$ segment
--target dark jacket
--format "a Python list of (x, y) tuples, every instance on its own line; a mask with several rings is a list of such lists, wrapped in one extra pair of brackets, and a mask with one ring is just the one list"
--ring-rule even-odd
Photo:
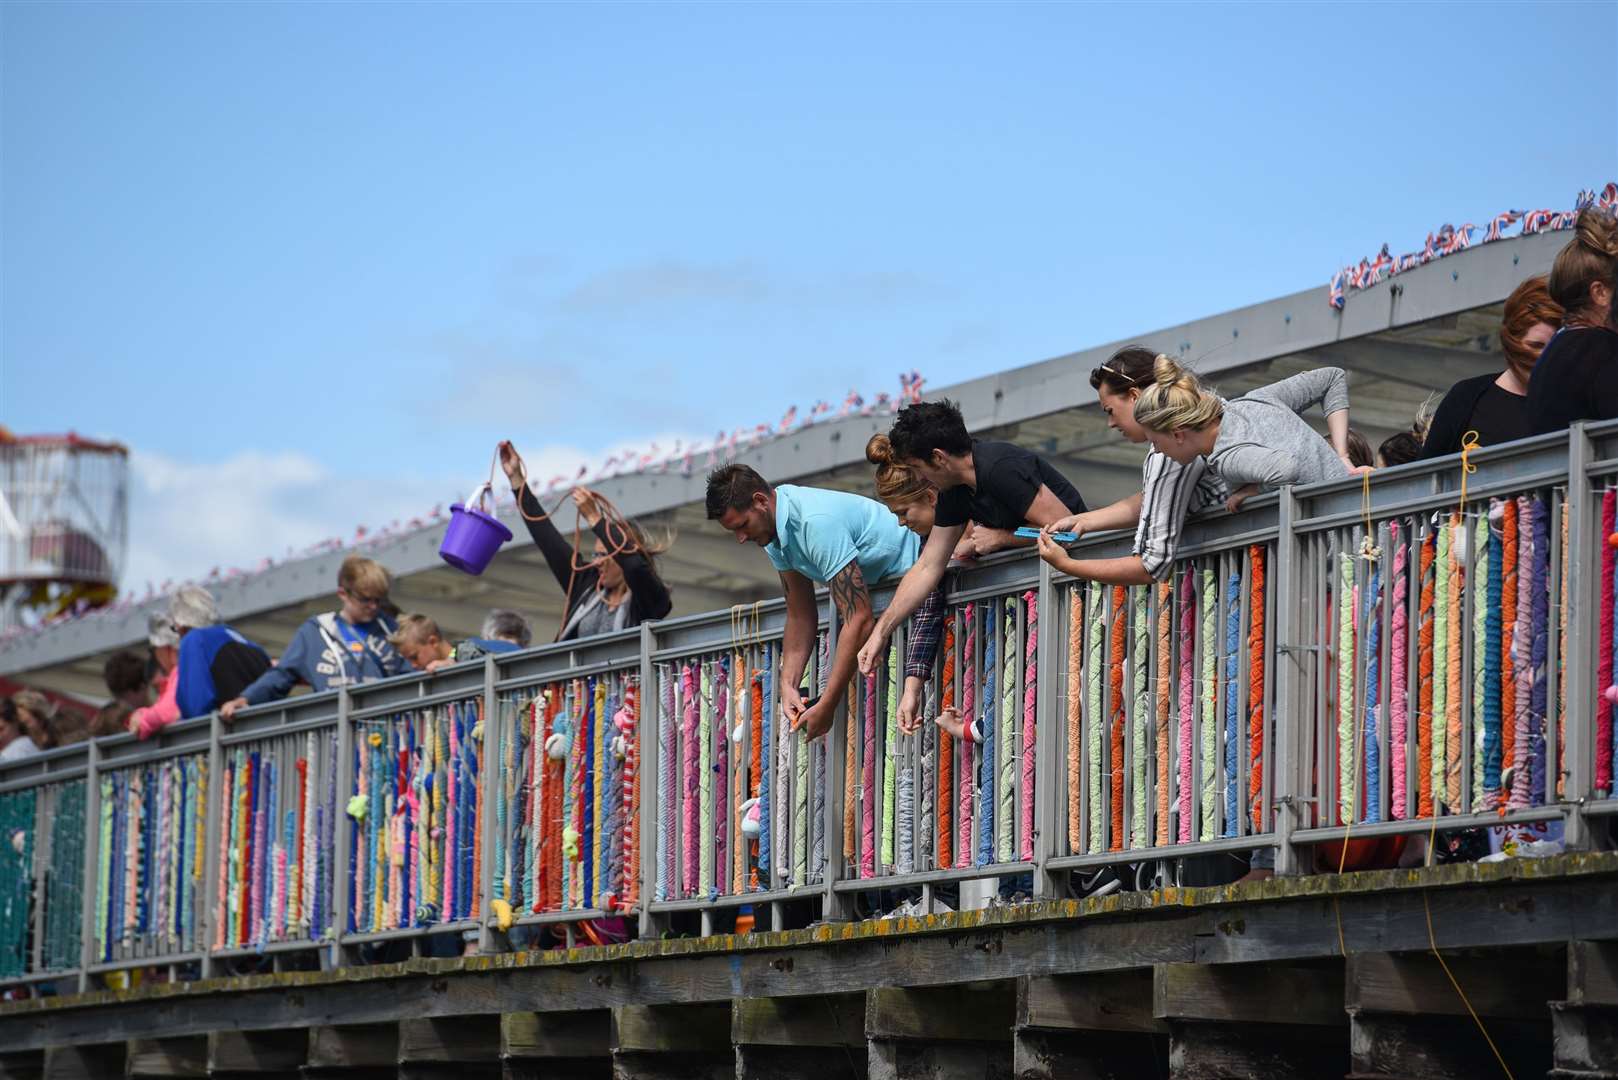
[(1565, 430), (1578, 421), (1618, 418), (1618, 333), (1605, 327), (1567, 327), (1557, 332), (1536, 363), (1530, 383), (1528, 398), (1532, 431), (1536, 434)]
[[(536, 521), (542, 510), (538, 499), (525, 487), (521, 495), (524, 519), (533, 540), (544, 556), (553, 574), (567, 596), (561, 626), (566, 628), (577, 606), (591, 596), (599, 580), (599, 570), (594, 567), (573, 571), (572, 566), (574, 554), (572, 545), (548, 518)], [(643, 622), (666, 617), (673, 608), (669, 589), (656, 574), (649, 560), (638, 552), (626, 552), (615, 556), (629, 590), (627, 627), (636, 626)], [(602, 521), (593, 531), (600, 544), (609, 551), (613, 546)], [(557, 640), (565, 640), (577, 636), (576, 630)]]
[[(1499, 374), (1485, 374), (1457, 382), (1446, 394), (1435, 411), (1419, 460), (1425, 460), (1460, 452), (1466, 431), (1474, 429), (1473, 418), (1482, 397), (1499, 378)], [(1478, 445), (1494, 445), (1510, 440), (1498, 432), (1479, 431)], [(1527, 427), (1527, 399), (1522, 397), (1523, 427)], [(1527, 430), (1511, 438), (1524, 437)]]

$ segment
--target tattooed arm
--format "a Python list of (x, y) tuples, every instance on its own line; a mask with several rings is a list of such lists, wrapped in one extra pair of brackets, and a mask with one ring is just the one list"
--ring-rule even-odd
[(874, 626), (869, 592), (856, 560), (852, 560), (829, 583), (832, 600), (838, 615), (837, 648), (832, 658), (826, 693), (816, 705), (800, 714), (793, 728), (803, 727), (811, 738), (817, 738), (831, 729), (837, 705), (841, 702), (845, 690), (856, 669), (856, 655)]

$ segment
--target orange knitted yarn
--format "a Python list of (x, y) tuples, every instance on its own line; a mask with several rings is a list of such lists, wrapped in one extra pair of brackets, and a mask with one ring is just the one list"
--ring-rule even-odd
[[(1464, 549), (1452, 539), (1449, 565), (1445, 570), (1449, 573), (1447, 639), (1447, 682), (1445, 727), (1446, 733), (1445, 790), (1443, 797), (1451, 812), (1458, 812), (1461, 806), (1460, 777), (1464, 747), (1461, 731), (1462, 681), (1462, 601), (1464, 593), (1463, 571)], [(1452, 537), (1461, 535), (1461, 515), (1452, 513), (1449, 520)]]
[(1432, 752), (1433, 646), (1434, 636), (1434, 583), (1433, 566), (1436, 556), (1436, 537), (1431, 532), (1423, 538), (1420, 557), (1421, 577), (1418, 642), (1418, 773), (1419, 783), (1418, 816), (1430, 816), (1433, 812), (1433, 796), (1430, 765)]
[(1122, 850), (1124, 845), (1123, 809), (1124, 805), (1124, 773), (1123, 760), (1125, 707), (1123, 690), (1125, 635), (1126, 620), (1124, 616), (1128, 588), (1114, 585), (1112, 592), (1109, 681), (1111, 714), (1109, 759), (1111, 812), (1110, 850)]
[(1251, 619), (1248, 644), (1250, 665), (1249, 686), (1249, 798), (1253, 832), (1263, 832), (1263, 751), (1265, 739), (1264, 697), (1265, 667), (1264, 657), (1265, 639), (1265, 547), (1256, 543), (1249, 548), (1250, 576), (1250, 603)]
[[(1512, 650), (1517, 609), (1518, 579), (1518, 522), (1516, 498), (1506, 498), (1500, 501), (1503, 509), (1502, 532), (1501, 648), (1501, 762), (1508, 767), (1513, 763), (1516, 737), (1516, 711), (1515, 678)], [(1499, 795), (1500, 805), (1505, 805), (1508, 785), (1503, 785)]]
[[(952, 864), (954, 782), (953, 778), (954, 742), (942, 729), (938, 729), (936, 740), (937, 765), (936, 806), (935, 822), (937, 827), (935, 865), (939, 868), (949, 868)], [(955, 618), (952, 612), (945, 620), (944, 629), (940, 700), (940, 710), (954, 707), (955, 701)]]
[(1169, 744), (1171, 639), (1173, 586), (1169, 582), (1158, 585), (1157, 668), (1157, 701), (1154, 719), (1157, 737), (1157, 814), (1155, 841), (1159, 846), (1171, 843), (1169, 807), (1171, 786), (1171, 760)]

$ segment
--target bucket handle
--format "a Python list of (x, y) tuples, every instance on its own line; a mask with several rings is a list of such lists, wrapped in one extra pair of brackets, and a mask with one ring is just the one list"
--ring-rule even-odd
[(469, 510), (475, 508), (484, 513), (492, 515), (486, 501), (493, 502), (494, 479), (500, 468), (498, 448), (491, 459), (490, 471), (488, 480), (474, 488), (463, 505)]

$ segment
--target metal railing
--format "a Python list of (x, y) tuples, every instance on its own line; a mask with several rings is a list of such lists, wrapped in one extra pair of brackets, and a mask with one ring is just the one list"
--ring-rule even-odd
[[(1097, 867), (1165, 866), (1185, 855), (1272, 850), (1281, 873), (1347, 864), (1349, 845), (1445, 829), (1531, 829), (1589, 847), (1592, 821), (1616, 813), (1613, 683), (1618, 423), (1473, 452), (1466, 480), (1456, 459), (1379, 471), (1371, 478), (1291, 489), (1188, 523), (1176, 563), (1161, 583), (1115, 588), (1064, 578), (1022, 550), (950, 572), (942, 649), (922, 690), (924, 724), (908, 735), (897, 725), (908, 627), (873, 676), (855, 676), (830, 736), (812, 742), (781, 719), (783, 601), (688, 617), (373, 684), (179, 724), (143, 744), (126, 735), (50, 752), (0, 770), (0, 983), (75, 982), (134, 967), (204, 975), (317, 951), (328, 965), (370, 960), (390, 942), (520, 946), (523, 928), (555, 924), (562, 939), (595, 938), (599, 920), (628, 915), (648, 934), (692, 919), (710, 933), (745, 904), (765, 926), (807, 906), (812, 918), (849, 918), (859, 894), (934, 893), (970, 879), (1021, 879), (1035, 897), (1079, 892)], [(840, 628), (824, 594), (802, 689), (824, 695)], [(981, 724), (982, 742), (958, 742), (929, 720), (946, 706)], [(1127, 554), (1130, 535), (1085, 537), (1082, 556)], [(878, 611), (892, 598), (892, 583), (873, 590)]]

